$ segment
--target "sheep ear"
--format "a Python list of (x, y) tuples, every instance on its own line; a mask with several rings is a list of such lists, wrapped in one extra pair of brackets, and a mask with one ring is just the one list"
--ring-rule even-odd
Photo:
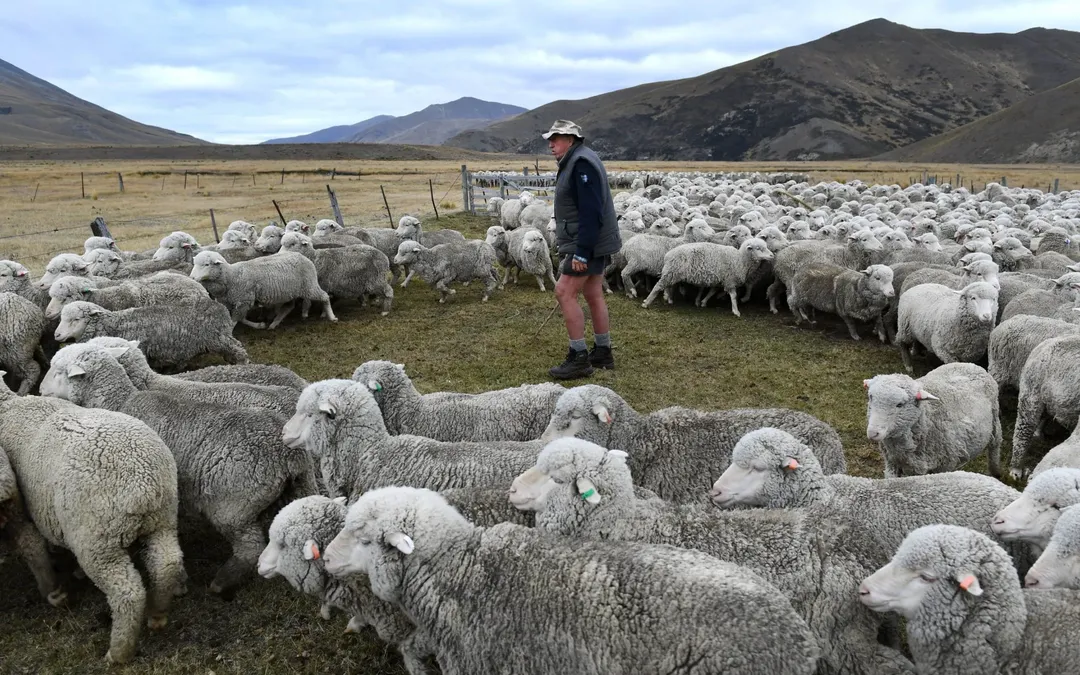
[(81, 293), (85, 295), (87, 295), (91, 294), (93, 289), (89, 287), (85, 287), (81, 289)]
[(344, 496), (335, 497), (332, 501), (337, 504), (344, 505), (347, 501), (347, 497)]
[(324, 413), (328, 415), (332, 416), (336, 414), (336, 407), (330, 400), (323, 399), (319, 401), (319, 410)]
[(915, 394), (915, 399), (918, 401), (931, 400), (935, 401), (939, 401), (940, 399), (932, 394), (924, 390), (920, 390)]
[(314, 540), (308, 539), (303, 546), (303, 556), (305, 560), (317, 560), (321, 557), (321, 553), (317, 544)]
[(118, 359), (124, 355), (128, 351), (129, 347), (108, 347), (103, 349), (103, 351), (113, 357), (114, 359)]
[(598, 401), (593, 406), (592, 411), (602, 423), (610, 425), (613, 421), (613, 417), (608, 410), (605, 403)]
[(15, 273), (16, 278), (17, 277), (22, 277), (27, 276), (28, 272), (25, 270), (20, 270)]
[(595, 505), (601, 501), (601, 497), (591, 480), (580, 476), (576, 481), (576, 484), (579, 495), (584, 502)]
[(386, 543), (396, 548), (402, 553), (406, 555), (411, 554), (414, 549), (414, 541), (407, 535), (400, 532), (394, 532), (387, 535), (385, 539)]
[(969, 574), (961, 574), (957, 575), (957, 579), (959, 587), (971, 595), (977, 597), (982, 595), (983, 591), (977, 577), (973, 574), (967, 573)]
[(128, 340), (129, 347), (132, 348), (138, 349), (140, 345), (140, 341), (138, 340)]
[(370, 390), (374, 392), (381, 391), (383, 387), (378, 381), (372, 379), (368, 381), (367, 385)]
[(872, 274), (872, 270), (868, 268), (864, 270), (861, 270), (861, 273), (866, 276), (870, 276)]
[(624, 459), (628, 458), (628, 454), (626, 451), (613, 449), (607, 451), (607, 455), (617, 458)]
[(864, 379), (863, 382), (864, 389), (868, 389), (869, 386), (871, 382), (871, 379)]
[(67, 377), (76, 377), (85, 375), (86, 371), (81, 366), (75, 365), (70, 365), (67, 370)]
[(786, 457), (782, 464), (782, 468), (789, 471), (793, 471), (797, 469), (801, 466), (798, 461), (794, 458), (790, 457)]

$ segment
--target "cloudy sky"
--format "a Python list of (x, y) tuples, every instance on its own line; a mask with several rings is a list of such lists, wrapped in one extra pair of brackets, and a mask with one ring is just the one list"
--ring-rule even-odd
[(8, 3), (0, 20), (0, 58), (90, 101), (137, 120), (222, 143), (252, 143), (358, 121), (379, 114), (399, 115), (467, 95), (531, 108), (559, 98), (580, 98), (640, 83), (701, 74), (880, 16), (914, 27), (976, 32), (1014, 32), (1035, 26), (1080, 30), (1078, 0), (905, 0), (885, 3), (866, 0), (645, 1), (615, 0), (519, 2), (470, 0), (376, 2), (352, 0), (268, 1), (236, 5), (226, 0), (34, 0)]

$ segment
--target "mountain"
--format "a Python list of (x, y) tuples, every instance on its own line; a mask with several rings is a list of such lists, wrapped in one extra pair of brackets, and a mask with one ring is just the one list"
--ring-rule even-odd
[(206, 144), (206, 142), (189, 135), (139, 123), (81, 99), (0, 59), (0, 145), (50, 144), (55, 145), (175, 145)]
[(882, 155), (880, 159), (921, 162), (1014, 164), (1018, 163), (1080, 163), (1080, 78), (1025, 99), (1004, 110), (958, 128)]
[(495, 121), (525, 112), (525, 108), (512, 105), (485, 101), (470, 97), (464, 97), (448, 103), (430, 105), (422, 110), (377, 124), (344, 140), (360, 143), (386, 143), (424, 145), (438, 145), (456, 134), (466, 130), (483, 128)]
[(645, 84), (581, 100), (556, 101), (480, 130), (466, 131), (446, 141), (448, 145), (475, 150), (531, 153), (547, 151), (540, 134), (558, 117), (581, 123), (591, 145), (604, 156), (615, 159), (758, 160), (833, 159), (873, 156), (960, 127), (1080, 76), (1080, 33), (1039, 27), (1012, 34), (978, 34), (914, 29), (877, 18), (812, 41), (693, 78)]
[(369, 128), (395, 118), (390, 115), (378, 115), (352, 125), (339, 125), (316, 131), (311, 133), (293, 137), (272, 139), (263, 142), (262, 144), (318, 143), (331, 143), (344, 142), (349, 138), (364, 131)]

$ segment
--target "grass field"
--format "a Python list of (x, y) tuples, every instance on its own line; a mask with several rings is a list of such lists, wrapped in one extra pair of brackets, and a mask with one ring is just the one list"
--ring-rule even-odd
[[(851, 474), (880, 477), (881, 463), (875, 448), (866, 440), (864, 377), (902, 370), (897, 351), (874, 340), (850, 341), (842, 324), (824, 322), (817, 330), (795, 327), (789, 314), (770, 315), (760, 299), (744, 307), (742, 319), (732, 316), (725, 299), (702, 311), (685, 302), (672, 308), (661, 303), (646, 311), (625, 297), (612, 296), (610, 304), (618, 371), (599, 373), (590, 381), (613, 388), (641, 412), (677, 405), (706, 409), (782, 406), (809, 412), (835, 427), (842, 437)], [(546, 371), (566, 354), (565, 332), (558, 316), (537, 332), (554, 303), (552, 292), (542, 293), (523, 276), (521, 284), (496, 293), (488, 303), (481, 303), (477, 284), (462, 289), (445, 305), (437, 305), (437, 293), (420, 282), (396, 293), (394, 309), (387, 318), (351, 303), (337, 303), (338, 324), (293, 316), (274, 333), (236, 329), (254, 361), (286, 364), (308, 380), (348, 376), (356, 365), (372, 358), (403, 362), (421, 392), (448, 390), (475, 392), (547, 380)], [(208, 594), (207, 586), (228, 553), (221, 539), (196, 522), (181, 531), (192, 591), (175, 602), (166, 630), (142, 636), (138, 661), (116, 673), (402, 673), (399, 657), (369, 633), (342, 635), (346, 620), (339, 612), (330, 623), (318, 619), (316, 602), (293, 592), (284, 581), (254, 579), (227, 601)], [(30, 576), (19, 559), (9, 556), (0, 566), (0, 673), (103, 673), (109, 626), (104, 597), (85, 581), (70, 581), (70, 608), (53, 609), (38, 597)], [(198, 220), (195, 195), (143, 196), (129, 188), (129, 193), (100, 200), (39, 199), (21, 213), (40, 216), (51, 207), (68, 222), (88, 222), (90, 213), (75, 213), (92, 206), (116, 208), (126, 216), (155, 211)], [(243, 196), (210, 188), (234, 206), (218, 221), (241, 217), (260, 222), (276, 191)], [(372, 184), (337, 182), (338, 193), (349, 213), (377, 213), (366, 200)], [(437, 223), (479, 238), (489, 223), (485, 219), (456, 214)], [(288, 215), (326, 208), (293, 195)], [(1006, 402), (1006, 451), (1010, 443), (1015, 401)], [(10, 196), (2, 198), (4, 219), (12, 218)], [(10, 195), (10, 183), (0, 186), (0, 195)], [(921, 364), (917, 375), (934, 365)], [(970, 468), (984, 470), (980, 460)]]

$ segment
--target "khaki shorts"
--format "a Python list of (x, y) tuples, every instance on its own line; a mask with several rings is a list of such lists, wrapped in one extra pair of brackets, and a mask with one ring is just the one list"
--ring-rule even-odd
[(573, 254), (564, 255), (560, 263), (560, 273), (570, 276), (592, 276), (603, 275), (605, 269), (610, 263), (610, 256), (593, 257), (587, 264), (587, 269), (583, 272), (576, 272), (571, 269)]

